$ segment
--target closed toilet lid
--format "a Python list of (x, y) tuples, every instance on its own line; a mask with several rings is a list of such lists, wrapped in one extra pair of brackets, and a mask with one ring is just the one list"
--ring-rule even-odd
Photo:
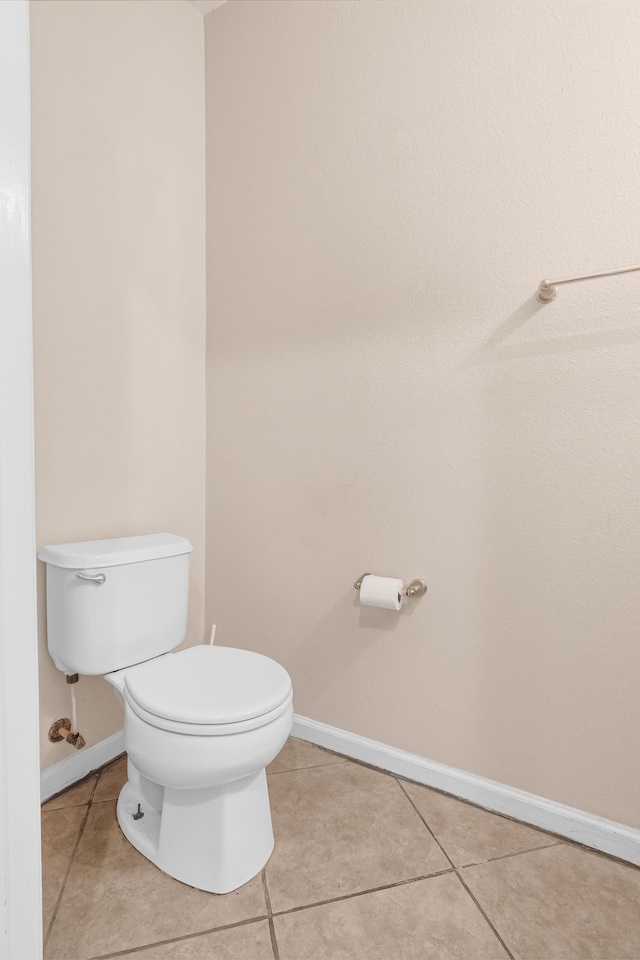
[(289, 675), (281, 665), (267, 657), (251, 651), (227, 647), (203, 645), (189, 648), (172, 655), (165, 655), (127, 672), (124, 684), (131, 698), (142, 708), (155, 716), (184, 723), (203, 724), (220, 724), (235, 723), (264, 715), (278, 707), (291, 694), (291, 681)]

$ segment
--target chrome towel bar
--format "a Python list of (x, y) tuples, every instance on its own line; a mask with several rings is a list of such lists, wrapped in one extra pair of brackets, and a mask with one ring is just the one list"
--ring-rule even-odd
[(567, 284), (581, 281), (627, 273), (636, 271), (640, 271), (640, 264), (608, 270), (592, 274), (557, 280), (542, 280), (538, 287), (536, 294), (538, 301), (545, 303), (549, 302), (555, 299), (557, 295), (559, 285)]

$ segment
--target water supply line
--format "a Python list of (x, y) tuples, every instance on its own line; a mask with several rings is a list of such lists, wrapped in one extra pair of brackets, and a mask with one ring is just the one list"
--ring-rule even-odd
[(77, 731), (77, 708), (75, 687), (78, 677), (75, 673), (75, 682), (73, 682), (71, 678), (67, 675), (67, 683), (70, 684), (71, 702), (71, 727), (72, 731)]
[(64, 739), (70, 745), (76, 749), (82, 749), (86, 744), (86, 740), (77, 730), (77, 705), (75, 691), (75, 685), (79, 679), (78, 674), (66, 675), (66, 683), (71, 686), (71, 719), (66, 718), (62, 718), (54, 722), (50, 728), (48, 735), (49, 742), (60, 742)]

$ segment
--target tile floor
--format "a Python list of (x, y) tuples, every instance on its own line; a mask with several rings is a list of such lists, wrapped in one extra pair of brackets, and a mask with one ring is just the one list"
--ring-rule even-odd
[(125, 759), (120, 759), (43, 806), (44, 925), (46, 958), (150, 958), (218, 960), (395, 960), (523, 958), (553, 960), (564, 958), (640, 958), (640, 870), (425, 788), (350, 761), (300, 741), (290, 740), (268, 771), (277, 847), (263, 874), (233, 893), (218, 897), (186, 886), (161, 873), (126, 842), (117, 826), (114, 803), (125, 778)]

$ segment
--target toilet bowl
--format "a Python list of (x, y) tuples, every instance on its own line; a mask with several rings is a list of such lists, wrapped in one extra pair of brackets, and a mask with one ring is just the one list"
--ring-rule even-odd
[(184, 637), (188, 591), (188, 556), (192, 548), (188, 540), (168, 534), (48, 546), (38, 554), (47, 564), (48, 647), (57, 667), (65, 672), (101, 675), (113, 686), (125, 709), (124, 743), (128, 756), (128, 779), (117, 801), (117, 818), (125, 837), (148, 859), (171, 876), (200, 889), (221, 894), (235, 889), (259, 873), (273, 851), (274, 841), (265, 768), (281, 750), (294, 724), (291, 679), (283, 666), (260, 654), (243, 649), (200, 645), (171, 653)]
[(292, 683), (283, 667), (266, 657), (246, 650), (212, 646), (198, 646), (106, 675), (125, 705), (125, 744), (128, 755), (128, 781), (120, 795), (117, 807), (118, 822), (126, 837), (145, 856), (168, 874), (202, 890), (226, 894), (254, 877), (267, 862), (274, 845), (265, 768), (276, 756), (288, 738), (293, 722)]

